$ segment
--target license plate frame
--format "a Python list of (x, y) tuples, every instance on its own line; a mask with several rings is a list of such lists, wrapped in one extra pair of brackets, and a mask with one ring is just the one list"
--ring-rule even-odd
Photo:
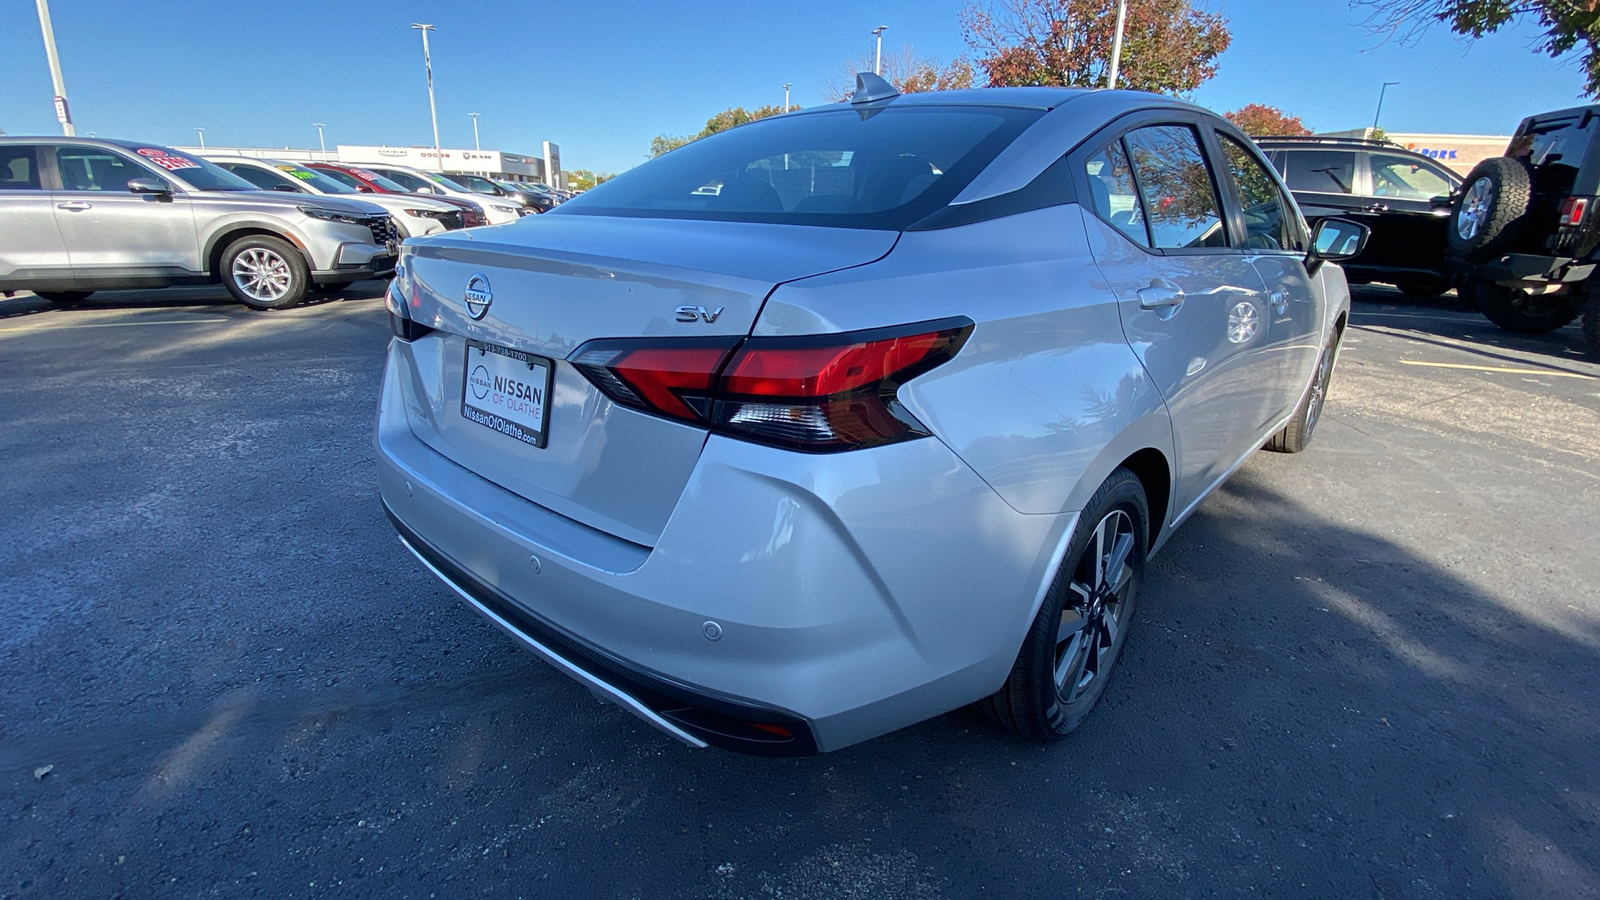
[[(554, 361), (534, 354), (468, 338), (465, 349), (460, 413), (466, 420), (539, 449), (547, 447), (550, 413), (550, 392), (553, 379)], [(519, 415), (508, 403), (524, 404), (537, 399), (537, 432), (531, 432), (530, 415)], [(525, 372), (532, 373), (527, 381), (511, 377)], [(474, 384), (474, 374), (481, 374), (478, 383)]]

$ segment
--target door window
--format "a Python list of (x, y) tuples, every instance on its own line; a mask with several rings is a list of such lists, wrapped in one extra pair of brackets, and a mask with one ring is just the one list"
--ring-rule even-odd
[(1086, 168), (1094, 209), (1099, 216), (1136, 243), (1145, 247), (1150, 247), (1149, 234), (1145, 224), (1143, 207), (1122, 142), (1119, 138), (1087, 161)]
[(12, 146), (0, 146), (0, 191), (35, 190), (42, 190), (37, 164), (36, 148), (31, 146)]
[(1159, 249), (1212, 248), (1227, 246), (1227, 236), (1223, 226), (1213, 178), (1201, 150), (1197, 131), (1191, 126), (1162, 125), (1135, 129), (1124, 138), (1142, 196), (1153, 246)]
[(155, 178), (151, 173), (129, 160), (107, 151), (88, 147), (61, 146), (56, 149), (57, 163), (63, 189), (69, 191), (128, 192), (128, 182), (135, 178)]
[(1247, 148), (1229, 136), (1218, 134), (1229, 176), (1240, 197), (1246, 229), (1246, 246), (1252, 249), (1304, 251), (1305, 241), (1295, 215), (1266, 166)]
[(1350, 151), (1310, 150), (1290, 150), (1284, 152), (1283, 176), (1291, 190), (1326, 193), (1353, 194), (1355, 189), (1355, 153)]
[(1422, 200), (1448, 195), (1452, 189), (1450, 181), (1415, 158), (1395, 154), (1373, 153), (1369, 156), (1373, 182), (1373, 192), (1375, 196), (1403, 199)]

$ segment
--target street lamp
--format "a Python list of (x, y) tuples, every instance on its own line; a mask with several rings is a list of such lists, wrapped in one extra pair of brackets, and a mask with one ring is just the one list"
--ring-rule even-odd
[(319, 136), (319, 144), (324, 155), (326, 154), (326, 148), (323, 133), (323, 128), (325, 127), (325, 123), (319, 123), (313, 123), (315, 128), (317, 128)]
[(428, 33), (436, 29), (435, 25), (422, 23), (412, 23), (411, 28), (421, 31), (423, 44), (424, 56), (434, 140), (436, 166), (442, 171), (442, 155), (440, 151), (438, 133), (437, 116), (431, 68)]
[(790, 90), (792, 83), (786, 83), (784, 86), (784, 103), (783, 112), (787, 113), (790, 108)]
[(1115, 89), (1117, 85), (1126, 19), (1127, 5), (1126, 0), (1119, 0), (1115, 31), (1106, 87), (1110, 89)]
[(75, 136), (75, 129), (70, 116), (52, 25), (48, 8), (47, 0), (35, 0), (54, 88), (54, 101), (58, 119), (66, 136)]
[(195, 127), (194, 129), (197, 133), (202, 153), (204, 152), (206, 148), (203, 134), (205, 129), (202, 127)]
[(1388, 86), (1396, 86), (1400, 84), (1399, 82), (1384, 82), (1380, 90), (1380, 95), (1374, 118), (1374, 122), (1372, 127), (1374, 131), (1378, 130), (1378, 125), (1385, 94)]
[(881, 61), (882, 33), (886, 30), (888, 26), (879, 26), (870, 32), (876, 37), (876, 50), (875, 57), (874, 74), (881, 76)]
[(478, 120), (480, 113), (474, 112), (469, 112), (468, 115), (472, 118), (474, 134), (475, 149), (481, 150), (481, 145), (479, 141)]

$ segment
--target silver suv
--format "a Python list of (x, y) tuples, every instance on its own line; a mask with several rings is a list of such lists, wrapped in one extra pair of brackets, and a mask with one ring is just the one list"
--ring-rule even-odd
[(237, 300), (256, 309), (283, 309), (299, 303), (311, 286), (337, 287), (360, 279), (392, 275), (399, 231), (385, 210), (366, 202), (265, 192), (208, 162), (155, 144), (74, 138), (0, 137), (0, 291), (28, 290), (51, 302), (77, 302), (94, 291), (222, 282)]

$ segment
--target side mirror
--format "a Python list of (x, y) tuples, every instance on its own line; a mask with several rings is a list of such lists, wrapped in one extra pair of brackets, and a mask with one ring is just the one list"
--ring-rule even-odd
[(1336, 218), (1325, 218), (1318, 222), (1311, 235), (1311, 248), (1306, 257), (1307, 267), (1313, 271), (1323, 262), (1347, 260), (1357, 256), (1364, 250), (1371, 230), (1365, 225), (1348, 220)]
[(143, 177), (131, 179), (127, 182), (127, 188), (131, 193), (140, 194), (163, 195), (170, 196), (173, 191), (172, 186), (160, 179)]

